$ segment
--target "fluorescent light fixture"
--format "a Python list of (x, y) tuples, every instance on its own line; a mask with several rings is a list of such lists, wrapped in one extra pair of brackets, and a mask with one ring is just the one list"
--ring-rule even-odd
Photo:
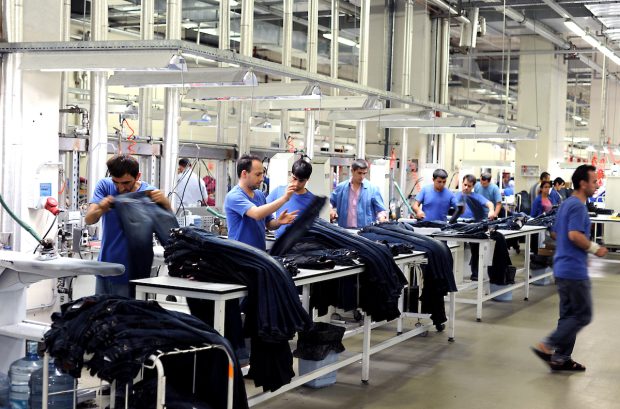
[(193, 88), (189, 90), (185, 98), (187, 99), (206, 100), (252, 100), (256, 99), (261, 100), (284, 100), (321, 99), (321, 91), (318, 84), (299, 81), (290, 83), (270, 83), (249, 87), (223, 87)]
[(148, 73), (122, 72), (116, 73), (108, 79), (108, 85), (114, 86), (137, 87), (186, 87), (190, 88), (199, 87), (252, 87), (258, 84), (257, 78), (253, 72), (246, 69), (218, 68), (206, 68), (202, 69), (194, 69), (190, 72), (160, 72)]
[(585, 150), (589, 152), (596, 152), (596, 150), (594, 146), (592, 145), (588, 145)]
[(589, 125), (588, 124), (588, 122), (583, 120), (581, 122), (580, 120), (580, 125), (585, 126)]
[(435, 112), (431, 110), (420, 110), (397, 108), (389, 108), (385, 109), (381, 108), (374, 108), (370, 109), (351, 109), (332, 111), (329, 113), (327, 119), (331, 121), (380, 121), (387, 120), (391, 121), (395, 120), (399, 121), (417, 121), (424, 120), (429, 121), (435, 118)]
[(574, 33), (582, 38), (586, 36), (586, 32), (582, 29), (574, 22), (571, 20), (565, 20), (564, 22), (565, 26), (571, 30)]
[(531, 130), (517, 130), (509, 129), (505, 132), (494, 132), (471, 134), (456, 134), (457, 139), (472, 139), (477, 140), (492, 139), (498, 139), (512, 141), (522, 140), (527, 141), (531, 141), (537, 139), (537, 131)]
[[(421, 119), (413, 117), (409, 119), (386, 119), (382, 116), (379, 120), (379, 127), (394, 129), (401, 128), (405, 129), (410, 128), (421, 128), (421, 133), (427, 133), (432, 134), (441, 132), (433, 132), (443, 128), (448, 129), (458, 128), (464, 131), (473, 125), (473, 120), (470, 118), (449, 117), (445, 118)], [(423, 129), (427, 129), (428, 131), (424, 132)]]
[[(179, 55), (169, 50), (151, 50), (147, 51), (114, 49), (103, 51), (90, 51), (78, 49), (54, 52), (28, 53), (23, 53), (20, 65), (21, 70), (34, 70), (50, 72), (77, 71), (107, 72), (114, 71), (137, 71), (141, 72), (158, 71), (179, 71), (179, 66), (171, 66), (171, 57)], [(172, 62), (181, 62), (176, 57)]]
[(372, 112), (373, 114), (379, 111), (384, 105), (374, 97), (362, 96), (334, 96), (322, 95), (319, 99), (275, 100), (271, 99), (267, 100), (260, 100), (257, 104), (257, 110), (304, 110), (311, 109), (330, 110), (335, 109), (342, 110), (334, 112), (346, 112), (345, 119), (351, 119), (351, 115), (354, 115), (359, 112)]
[(199, 126), (210, 126), (208, 127), (216, 126), (208, 112), (203, 112), (199, 119), (190, 120), (188, 125)]
[(574, 120), (578, 121), (582, 121), (582, 117), (575, 115), (573, 117)]
[[(355, 41), (345, 38), (338, 36), (338, 42), (344, 45), (359, 48), (359, 44)], [(331, 33), (325, 33), (324, 32), (323, 37), (329, 40), (333, 40), (333, 37)]]
[(593, 37), (590, 35), (586, 35), (580, 38), (582, 38), (582, 39), (592, 46), (600, 49), (601, 45), (601, 43)]
[(449, 134), (470, 135), (474, 135), (490, 133), (494, 134), (507, 132), (508, 130), (506, 126), (502, 125), (479, 125), (473, 124), (469, 126), (453, 126), (425, 127), (420, 129), (420, 133), (425, 134)]

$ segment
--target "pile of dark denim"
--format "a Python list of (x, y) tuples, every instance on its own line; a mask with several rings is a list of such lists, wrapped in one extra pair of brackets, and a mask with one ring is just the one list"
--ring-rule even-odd
[(553, 209), (547, 213), (543, 213), (536, 217), (532, 218), (527, 221), (526, 225), (531, 226), (539, 226), (552, 227), (555, 221), (556, 217), (557, 209)]
[[(158, 351), (163, 352), (211, 344), (222, 345), (233, 358), (235, 378), (233, 402), (236, 409), (247, 409), (247, 398), (241, 372), (229, 343), (208, 325), (193, 316), (164, 309), (154, 301), (132, 300), (116, 296), (90, 296), (62, 305), (60, 313), (53, 313), (51, 329), (44, 335), (45, 347), (60, 368), (76, 378), (80, 377), (83, 366), (89, 369), (91, 374), (110, 382), (115, 381), (120, 384), (130, 383), (136, 376), (147, 358)], [(204, 364), (197, 382), (197, 395), (187, 399), (201, 399), (214, 408), (224, 408), (226, 404), (226, 385), (228, 381), (228, 359), (219, 351), (213, 349), (212, 353), (204, 354)], [(169, 380), (175, 379), (175, 371), (167, 367), (167, 376)]]
[(172, 230), (172, 241), (165, 249), (164, 255), (171, 276), (186, 277), (208, 282), (240, 284), (248, 287), (248, 295), (246, 299), (244, 334), (252, 339), (252, 352), (250, 360), (250, 374), (256, 385), (268, 390), (274, 390), (289, 382), (294, 375), (292, 368), (292, 355), (287, 341), (294, 337), (296, 332), (309, 328), (312, 324), (311, 318), (302, 307), (297, 290), (290, 275), (279, 262), (264, 252), (246, 244), (220, 237), (201, 229), (189, 227)]
[[(316, 219), (303, 240), (303, 244), (314, 242), (319, 244), (323, 249), (342, 249), (353, 250), (365, 265), (364, 270), (358, 277), (347, 277), (313, 285), (311, 296), (311, 306), (316, 307), (320, 313), (327, 311), (327, 306), (332, 305), (342, 308), (346, 310), (359, 307), (376, 321), (396, 319), (400, 314), (398, 307), (398, 300), (403, 288), (407, 283), (406, 279), (394, 261), (392, 255), (387, 247), (353, 234), (344, 229), (326, 222), (320, 219)], [(285, 251), (295, 252), (297, 246), (290, 248), (285, 248)]]
[(403, 244), (409, 246), (415, 250), (425, 252), (428, 263), (422, 266), (424, 285), (420, 299), (422, 303), (422, 313), (430, 313), (434, 324), (438, 326), (447, 320), (445, 312), (445, 307), (443, 297), (449, 292), (457, 291), (453, 270), (453, 260), (451, 252), (445, 243), (434, 240), (429, 237), (414, 233), (414, 225), (406, 223), (381, 223), (362, 228), (358, 234), (371, 240), (383, 242), (390, 244)]

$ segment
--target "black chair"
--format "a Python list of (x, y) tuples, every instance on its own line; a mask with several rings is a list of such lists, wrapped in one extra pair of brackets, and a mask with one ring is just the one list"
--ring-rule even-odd
[(531, 212), (531, 207), (532, 203), (528, 192), (524, 190), (516, 194), (515, 200), (516, 208), (517, 212), (521, 212), (529, 215)]

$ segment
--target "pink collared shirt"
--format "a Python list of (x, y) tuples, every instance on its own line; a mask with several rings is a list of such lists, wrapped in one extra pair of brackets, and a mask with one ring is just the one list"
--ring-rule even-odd
[(352, 184), (349, 181), (349, 189), (347, 217), (347, 224), (346, 222), (347, 227), (357, 227), (357, 206), (361, 190), (364, 188), (361, 184), (357, 190), (354, 189)]

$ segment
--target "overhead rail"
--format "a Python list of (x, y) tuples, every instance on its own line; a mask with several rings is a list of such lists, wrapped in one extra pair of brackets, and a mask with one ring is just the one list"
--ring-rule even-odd
[(111, 63), (117, 60), (116, 53), (131, 50), (137, 51), (151, 50), (167, 50), (173, 53), (180, 52), (185, 56), (206, 58), (214, 61), (252, 68), (256, 71), (318, 83), (326, 86), (364, 95), (374, 96), (384, 100), (388, 100), (425, 108), (457, 116), (471, 117), (499, 124), (504, 124), (537, 131), (537, 127), (526, 125), (485, 114), (441, 104), (420, 100), (416, 98), (365, 86), (352, 82), (322, 75), (291, 67), (286, 67), (276, 63), (238, 54), (231, 50), (221, 50), (203, 45), (195, 44), (179, 40), (155, 40), (151, 41), (110, 41), (96, 42), (90, 41), (63, 43), (54, 42), (20, 43), (6, 43), (0, 44), (0, 53), (25, 53), (56, 52), (66, 56), (78, 56), (85, 51), (100, 52), (101, 59), (107, 59)]

